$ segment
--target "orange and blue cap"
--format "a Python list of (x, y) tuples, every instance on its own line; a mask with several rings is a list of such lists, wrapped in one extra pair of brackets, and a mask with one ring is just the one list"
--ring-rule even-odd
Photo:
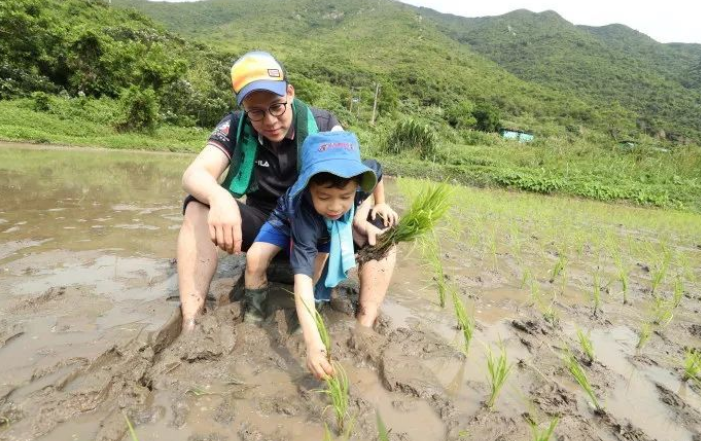
[(231, 75), (233, 90), (237, 97), (237, 103), (240, 105), (245, 98), (251, 93), (255, 91), (267, 91), (280, 96), (285, 96), (287, 88), (286, 74), (282, 66), (271, 54), (261, 51), (255, 51), (247, 53), (238, 59), (231, 68)]

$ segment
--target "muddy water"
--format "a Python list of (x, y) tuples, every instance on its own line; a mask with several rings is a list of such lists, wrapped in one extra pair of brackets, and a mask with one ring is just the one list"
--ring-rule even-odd
[[(319, 384), (305, 372), (302, 336), (290, 331), (290, 313), (281, 311), (263, 328), (242, 324), (239, 303), (225, 304), (203, 318), (196, 333), (174, 340), (161, 330), (171, 329), (176, 303), (166, 300), (177, 294), (174, 255), (181, 205), (180, 175), (191, 156), (105, 151), (0, 147), (0, 369), (0, 440), (128, 440), (124, 414), (134, 423), (140, 440), (322, 440), (325, 424), (335, 431), (335, 422)], [(460, 350), (463, 342), (450, 306), (440, 308), (432, 276), (417, 250), (403, 246), (378, 333), (358, 331), (345, 306), (323, 312), (331, 326), (335, 356), (345, 368), (351, 383), (351, 414), (355, 422), (353, 439), (376, 439), (375, 409), (398, 440), (531, 439), (522, 415), (526, 411), (543, 424), (555, 415), (561, 418), (556, 433), (571, 440), (692, 440), (701, 429), (701, 397), (699, 388), (682, 382), (677, 366), (684, 347), (701, 347), (698, 302), (689, 297), (674, 323), (653, 336), (644, 354), (636, 350), (638, 322), (649, 302), (643, 291), (630, 293), (637, 306), (625, 308), (612, 298), (605, 298), (605, 317), (592, 317), (586, 298), (591, 286), (585, 275), (589, 268), (572, 268), (569, 284), (556, 300), (559, 323), (546, 322), (524, 288), (516, 259), (505, 251), (498, 256), (499, 269), (494, 272), (489, 258), (456, 240), (442, 242), (446, 272), (453, 277), (477, 323), (468, 358)], [(575, 327), (589, 330), (598, 358), (586, 371), (608, 414), (595, 416), (587, 399), (562, 366), (563, 346), (577, 347)], [(501, 342), (512, 364), (511, 373), (492, 413), (482, 407), (489, 393), (486, 361), (488, 350), (497, 353)], [(229, 292), (241, 273), (241, 259), (226, 259), (211, 289), (216, 295)], [(403, 201), (390, 180), (390, 200), (402, 207)], [(542, 280), (544, 293), (556, 288)]]

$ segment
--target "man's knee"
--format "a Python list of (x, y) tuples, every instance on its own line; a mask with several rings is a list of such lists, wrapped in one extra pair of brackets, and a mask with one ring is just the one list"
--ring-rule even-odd
[(207, 219), (209, 212), (209, 207), (197, 201), (194, 200), (189, 202), (185, 208), (183, 224), (182, 228), (193, 230), (207, 225)]

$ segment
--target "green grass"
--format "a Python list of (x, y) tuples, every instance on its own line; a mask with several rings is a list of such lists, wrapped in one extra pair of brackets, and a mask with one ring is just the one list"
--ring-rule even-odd
[[(203, 148), (210, 133), (210, 129), (189, 128), (164, 125), (151, 134), (127, 132), (122, 134), (114, 128), (112, 119), (109, 115), (117, 102), (109, 99), (87, 101), (95, 104), (80, 113), (72, 109), (78, 104), (65, 104), (66, 109), (57, 110), (56, 113), (36, 112), (30, 108), (30, 100), (0, 101), (0, 140), (29, 142), (33, 143), (99, 147), (118, 149), (130, 149), (181, 152), (198, 152)], [(54, 98), (57, 103), (72, 101), (59, 98)]]
[(598, 413), (604, 413), (604, 409), (597, 398), (584, 370), (579, 363), (574, 355), (568, 350), (566, 355), (564, 357), (564, 361), (567, 368), (575, 380), (587, 395)]
[(505, 346), (500, 341), (499, 346), (500, 355), (496, 357), (491, 347), (487, 347), (487, 357), (488, 379), (490, 390), (490, 394), (488, 399), (485, 404), (489, 410), (493, 409), (497, 399), (511, 371), (513, 364), (509, 364)]

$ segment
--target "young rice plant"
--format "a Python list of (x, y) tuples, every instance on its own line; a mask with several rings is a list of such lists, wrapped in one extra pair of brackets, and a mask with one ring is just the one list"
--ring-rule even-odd
[(486, 403), (486, 407), (492, 410), (500, 392), (504, 385), (513, 365), (508, 364), (507, 353), (502, 341), (499, 344), (500, 354), (497, 358), (493, 352), (491, 347), (487, 347), (488, 378), (490, 389), (490, 395)]

